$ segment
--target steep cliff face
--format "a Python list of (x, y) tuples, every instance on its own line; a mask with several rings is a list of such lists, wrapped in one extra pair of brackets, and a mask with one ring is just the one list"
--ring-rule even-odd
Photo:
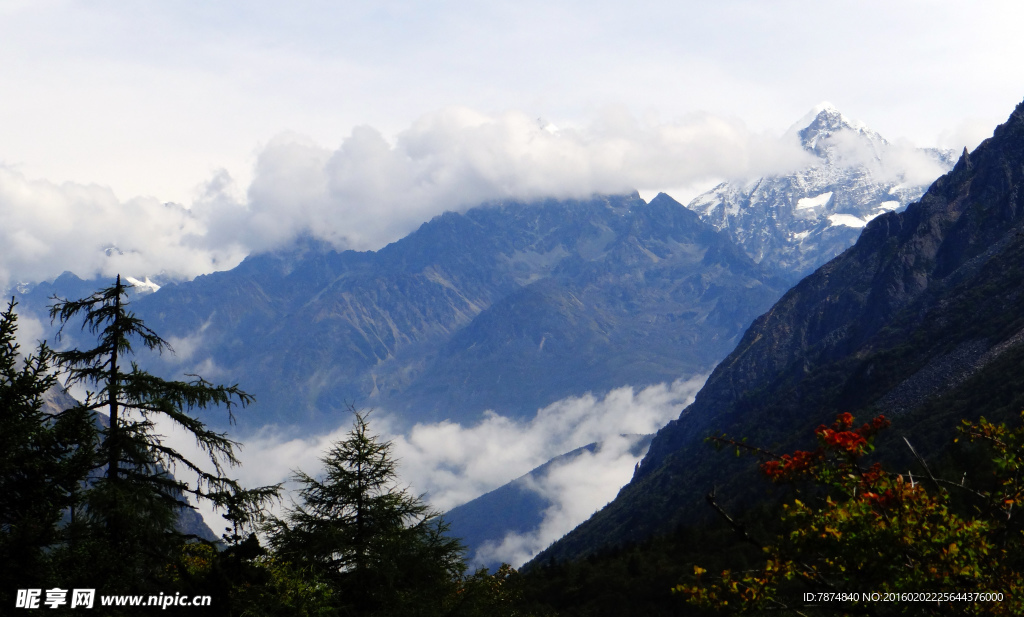
[[(692, 405), (657, 435), (635, 478), (612, 504), (551, 549), (549, 555), (564, 557), (582, 554), (604, 543), (641, 537), (706, 514), (702, 496), (713, 486), (726, 484), (740, 492), (740, 465), (718, 458), (716, 466), (704, 462), (712, 454), (700, 439), (711, 432), (750, 437), (768, 445), (790, 444), (842, 410), (860, 414), (886, 413), (895, 418), (898, 428), (929, 434), (951, 430), (956, 418), (942, 408), (970, 414), (1004, 415), (1024, 400), (1024, 385), (1001, 377), (1013, 359), (1024, 355), (1024, 216), (1024, 103), (971, 155), (965, 151), (955, 167), (905, 212), (884, 214), (868, 224), (856, 245), (803, 280), (751, 326), (735, 350), (717, 367)], [(967, 396), (974, 402), (969, 411), (954, 402)]]

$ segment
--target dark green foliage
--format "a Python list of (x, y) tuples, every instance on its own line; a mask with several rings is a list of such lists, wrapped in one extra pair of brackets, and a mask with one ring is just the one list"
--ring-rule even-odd
[(0, 580), (3, 584), (3, 603), (8, 606), (10, 590), (56, 580), (52, 556), (78, 531), (77, 520), (62, 521), (81, 499), (80, 482), (91, 463), (90, 453), (94, 438), (94, 428), (90, 420), (73, 410), (50, 414), (45, 408), (44, 395), (57, 385), (51, 370), (52, 352), (45, 344), (40, 344), (34, 355), (22, 358), (16, 340), (17, 321), (13, 300), (0, 316)]
[[(693, 566), (699, 564), (710, 568), (749, 567), (758, 563), (761, 552), (739, 539), (733, 529), (718, 518), (703, 524), (680, 527), (669, 533), (620, 547), (606, 548), (576, 561), (536, 563), (521, 575), (522, 603), (538, 613), (545, 610), (566, 617), (618, 617), (633, 616), (654, 617), (701, 614), (670, 591), (693, 572)], [(752, 534), (766, 535), (765, 525), (771, 524), (774, 503), (765, 503), (745, 513), (742, 519)]]
[[(195, 414), (200, 410), (219, 405), (245, 405), (252, 399), (236, 386), (215, 386), (198, 377), (189, 382), (160, 379), (125, 361), (133, 353), (133, 343), (140, 343), (145, 349), (160, 352), (169, 345), (127, 309), (126, 288), (118, 277), (115, 284), (80, 300), (56, 300), (50, 315), (64, 327), (80, 317), (83, 329), (97, 338), (97, 346), (84, 350), (74, 349), (52, 353), (54, 362), (66, 375), (65, 386), (82, 385), (88, 390), (83, 403), (66, 413), (92, 418), (99, 410), (108, 414), (96, 444), (79, 444), (91, 452), (93, 473), (78, 480), (86, 485), (81, 506), (72, 510), (72, 518), (87, 528), (76, 531), (81, 536), (67, 547), (67, 561), (72, 571), (83, 565), (78, 575), (108, 592), (141, 592), (163, 580), (167, 563), (185, 538), (174, 530), (179, 509), (190, 507), (187, 497), (210, 500), (217, 506), (231, 506), (237, 522), (258, 514), (262, 502), (276, 494), (275, 486), (248, 492), (224, 474), (227, 467), (238, 464), (234, 452), (238, 444), (223, 434), (210, 430)], [(156, 431), (156, 420), (165, 420), (193, 437), (200, 448), (208, 454), (209, 471), (164, 443)], [(171, 474), (179, 467), (196, 476), (196, 482), (188, 482)]]
[[(211, 596), (211, 609), (168, 609), (166, 614), (271, 616), (406, 615), (518, 616), (516, 573), (506, 568), (493, 575), (482, 571), (465, 578), (462, 543), (447, 536), (447, 525), (418, 498), (395, 486), (396, 470), (388, 445), (370, 434), (364, 416), (357, 414), (353, 432), (325, 455), (326, 474), (321, 480), (298, 472), (299, 502), (284, 520), (269, 524), (272, 551), (265, 550), (251, 531), (280, 487), (245, 490), (223, 473), (236, 462), (233, 440), (209, 429), (193, 413), (216, 404), (245, 404), (251, 399), (236, 387), (215, 386), (197, 377), (188, 383), (157, 378), (124, 361), (135, 344), (160, 352), (167, 344), (126, 309), (120, 278), (114, 285), (79, 301), (58, 301), (52, 311), (63, 327), (78, 315), (99, 343), (93, 349), (52, 352), (43, 344), (36, 355), (19, 361), (14, 337), (16, 322), (12, 304), (0, 317), (0, 560), (5, 606), (13, 606), (15, 588), (95, 588), (99, 594)], [(177, 517), (190, 497), (209, 500), (224, 510), (230, 525), (220, 546), (177, 532)], [(209, 456), (210, 472), (167, 445), (155, 431), (161, 418), (186, 431)], [(63, 367), (68, 383), (87, 387), (83, 403), (67, 399), (60, 410), (44, 411), (44, 394), (56, 385), (50, 366)], [(198, 482), (188, 482), (171, 474), (178, 467), (198, 475)], [(110, 615), (131, 614), (131, 609), (108, 609)]]
[(298, 470), (293, 479), (300, 484), (299, 499), (283, 520), (274, 521), (268, 528), (271, 544), (277, 557), (326, 582), (332, 592), (332, 603), (341, 614), (368, 615), (441, 615), (454, 595), (465, 568), (461, 543), (444, 535), (447, 527), (423, 501), (396, 486), (397, 473), (390, 442), (383, 442), (371, 434), (364, 414), (355, 413), (354, 425), (347, 438), (332, 445), (323, 458), (324, 473), (319, 479)]

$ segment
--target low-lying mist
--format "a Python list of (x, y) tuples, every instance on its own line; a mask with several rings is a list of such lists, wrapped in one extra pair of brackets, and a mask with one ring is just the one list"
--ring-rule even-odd
[[(620, 387), (600, 397), (589, 394), (560, 400), (539, 410), (530, 421), (517, 421), (487, 410), (474, 425), (466, 426), (449, 421), (415, 425), (404, 434), (390, 431), (399, 424), (382, 409), (369, 414), (370, 429), (393, 444), (393, 454), (399, 462), (399, 483), (423, 498), (441, 512), (471, 500), (525, 474), (557, 456), (588, 444), (601, 443), (597, 448), (550, 466), (542, 477), (531, 480), (529, 487), (550, 503), (537, 530), (521, 536), (508, 536), (498, 545), (483, 547), (476, 560), (498, 560), (519, 565), (610, 501), (631, 476), (639, 457), (630, 452), (636, 439), (622, 436), (651, 434), (679, 414), (704, 383), (706, 375), (642, 388)], [(251, 435), (236, 437), (243, 444), (238, 456), (242, 464), (233, 473), (246, 486), (253, 487), (286, 481), (297, 468), (315, 476), (320, 468), (319, 459), (332, 441), (343, 439), (351, 426), (347, 423), (327, 433), (296, 437), (270, 425)], [(162, 425), (166, 443), (188, 454), (196, 449), (182, 434)], [(204, 506), (202, 513), (212, 529), (219, 534), (224, 526), (219, 516)], [(203, 460), (197, 452), (192, 460)]]

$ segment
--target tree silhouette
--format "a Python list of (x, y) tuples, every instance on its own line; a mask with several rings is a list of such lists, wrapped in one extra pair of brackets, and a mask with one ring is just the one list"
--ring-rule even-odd
[(90, 452), (95, 436), (95, 427), (85, 418), (70, 411), (54, 413), (45, 409), (46, 395), (58, 382), (51, 370), (52, 351), (42, 342), (33, 354), (23, 358), (16, 339), (17, 317), (13, 299), (0, 316), (0, 579), (5, 585), (5, 593), (12, 589), (35, 586), (54, 579), (55, 570), (52, 557), (72, 536), (76, 527), (74, 519), (63, 521), (66, 514), (73, 511), (81, 496), (81, 483), (91, 464)]
[(309, 569), (331, 584), (335, 606), (345, 614), (392, 614), (425, 615), (440, 614), (445, 603), (451, 599), (465, 569), (462, 543), (445, 535), (447, 527), (433, 510), (419, 498), (398, 487), (396, 463), (391, 454), (391, 444), (371, 434), (365, 414), (355, 412), (353, 427), (345, 439), (333, 444), (321, 461), (325, 467), (322, 480), (297, 470), (293, 479), (300, 484), (299, 501), (290, 508), (284, 520), (276, 520), (270, 529), (271, 545), (281, 557)]
[[(136, 342), (149, 351), (171, 350), (169, 345), (128, 309), (127, 290), (119, 275), (114, 284), (78, 301), (55, 298), (50, 310), (51, 319), (60, 322), (59, 339), (68, 324), (80, 317), (83, 331), (96, 337), (97, 346), (84, 350), (74, 349), (52, 353), (55, 364), (66, 374), (65, 387), (84, 386), (87, 392), (78, 412), (92, 415), (103, 410), (106, 414), (95, 451), (94, 475), (90, 478), (83, 515), (92, 526), (90, 554), (105, 554), (95, 564), (96, 576), (126, 584), (159, 577), (168, 555), (183, 539), (174, 527), (181, 508), (191, 507), (187, 495), (224, 507), (230, 504), (237, 518), (239, 509), (255, 517), (265, 501), (276, 494), (276, 486), (247, 491), (226, 475), (226, 469), (239, 463), (234, 453), (239, 444), (222, 433), (210, 429), (195, 415), (197, 411), (223, 404), (231, 417), (233, 406), (250, 404), (252, 398), (236, 386), (214, 385), (195, 375), (191, 381), (166, 380), (143, 371), (130, 357)], [(164, 442), (155, 429), (159, 418), (188, 433), (207, 456), (204, 465), (193, 461)], [(192, 482), (171, 474), (182, 467), (196, 478)]]

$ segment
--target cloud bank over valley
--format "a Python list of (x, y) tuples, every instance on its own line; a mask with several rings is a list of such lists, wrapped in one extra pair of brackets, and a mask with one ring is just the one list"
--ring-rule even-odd
[[(629, 479), (639, 458), (631, 452), (633, 440), (621, 436), (653, 433), (673, 419), (689, 404), (707, 377), (701, 377), (650, 386), (638, 391), (630, 387), (617, 388), (600, 398), (591, 394), (563, 399), (539, 410), (531, 420), (521, 422), (487, 411), (476, 424), (465, 426), (450, 421), (416, 425), (404, 434), (389, 431), (393, 424), (381, 409), (370, 415), (371, 430), (393, 443), (393, 455), (398, 459), (400, 481), (416, 494), (423, 494), (432, 507), (445, 512), (519, 477), (555, 457), (585, 445), (601, 441), (602, 447), (553, 466), (530, 487), (550, 503), (540, 527), (529, 534), (507, 537), (500, 545), (486, 547), (486, 557), (521, 563), (578, 524), (610, 500)], [(265, 427), (253, 435), (235, 436), (244, 444), (239, 455), (242, 465), (235, 470), (244, 486), (260, 486), (285, 481), (296, 468), (315, 475), (320, 469), (319, 459), (332, 442), (343, 439), (351, 426), (347, 423), (328, 433), (297, 438), (281, 434), (274, 426)], [(168, 444), (188, 454), (195, 448), (181, 434), (163, 426)], [(203, 515), (214, 530), (222, 528), (216, 513), (204, 510)]]
[(447, 510), (524, 474), (554, 457), (579, 447), (625, 434), (650, 434), (678, 416), (703, 384), (707, 376), (650, 386), (638, 392), (628, 386), (613, 390), (600, 399), (591, 394), (561, 400), (539, 410), (530, 422), (518, 422), (492, 412), (485, 412), (478, 423), (469, 427), (447, 421), (434, 424), (417, 424), (407, 434), (394, 436), (395, 452), (402, 462), (402, 478), (418, 490), (426, 493), (437, 508)]

